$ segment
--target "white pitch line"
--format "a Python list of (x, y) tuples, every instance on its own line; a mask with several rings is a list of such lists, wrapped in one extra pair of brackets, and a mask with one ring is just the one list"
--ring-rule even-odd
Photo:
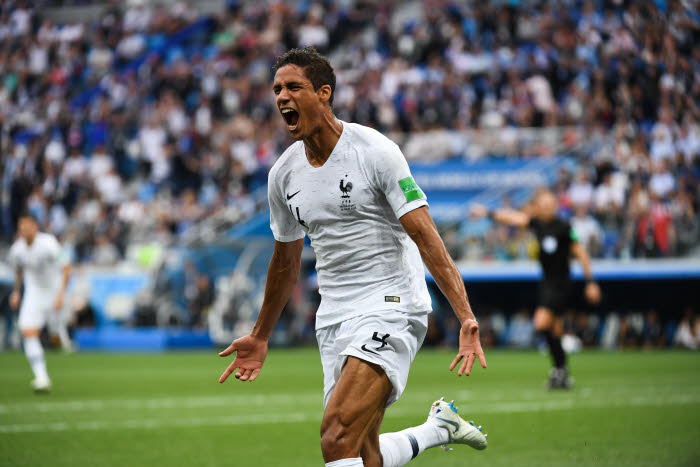
[[(321, 410), (264, 415), (236, 415), (205, 417), (167, 418), (143, 418), (111, 421), (101, 420), (70, 422), (65, 421), (57, 422), (0, 425), (0, 434), (75, 431), (87, 431), (125, 429), (156, 429), (178, 427), (225, 426), (290, 423), (313, 421), (321, 421)], [(473, 412), (479, 415), (491, 413), (522, 413), (579, 409), (612, 408), (700, 404), (700, 395), (688, 394), (686, 395), (656, 396), (652, 397), (640, 396), (618, 400), (606, 399), (569, 399), (542, 401), (508, 402), (495, 402), (479, 403)], [(418, 415), (418, 411), (411, 408), (398, 408), (387, 411), (387, 418)]]
[[(234, 403), (243, 403), (247, 407), (269, 407), (278, 405), (284, 408), (290, 404), (294, 406), (305, 405), (320, 407), (323, 395), (319, 392), (302, 392), (300, 393), (281, 393), (250, 395), (239, 395), (232, 393), (227, 395), (171, 397), (136, 399), (110, 399), (76, 400), (6, 404), (0, 404), (0, 414), (19, 413), (33, 413), (100, 411), (108, 409), (131, 410), (185, 409), (215, 407), (224, 407)], [(552, 401), (551, 397), (542, 390), (510, 391), (490, 391), (483, 394), (473, 390), (459, 390), (448, 396), (462, 405), (468, 405), (475, 408), (480, 407), (485, 403), (505, 404), (513, 401), (538, 403)], [(583, 387), (574, 392), (562, 394), (570, 398), (579, 399), (595, 398), (597, 392), (609, 399), (619, 396), (626, 398), (627, 392), (615, 392), (614, 389), (595, 391), (588, 387)], [(409, 391), (401, 397), (401, 401), (428, 402), (442, 394), (435, 392), (417, 392)], [(677, 387), (656, 387), (648, 386), (643, 389), (646, 396), (663, 398), (671, 392), (677, 391)]]
[[(69, 412), (111, 409), (156, 409), (222, 407), (240, 400), (236, 395), (221, 396), (171, 397), (142, 399), (100, 399), (34, 403), (4, 404), (0, 405), (0, 413), (7, 413), (36, 412), (40, 413), (57, 412)], [(298, 404), (302, 401), (322, 403), (322, 394), (302, 393), (298, 395), (288, 394), (260, 395), (245, 396), (245, 404), (249, 406), (260, 406), (272, 404)]]
[(192, 417), (188, 418), (154, 419), (135, 419), (112, 421), (49, 422), (45, 423), (0, 425), (0, 433), (25, 433), (75, 431), (89, 431), (123, 429), (157, 429), (169, 427), (185, 427), (249, 425), (271, 423), (294, 423), (308, 421), (319, 414), (297, 412), (277, 415), (245, 416)]

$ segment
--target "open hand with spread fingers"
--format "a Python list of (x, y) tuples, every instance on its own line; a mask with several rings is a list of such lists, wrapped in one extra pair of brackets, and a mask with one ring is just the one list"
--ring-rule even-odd
[(458, 376), (464, 374), (469, 376), (474, 362), (477, 358), (484, 369), (487, 367), (485, 357), (481, 345), (479, 335), (479, 326), (476, 320), (472, 319), (468, 319), (463, 322), (460, 332), (459, 345), (459, 351), (457, 355), (450, 366), (450, 372), (454, 369), (461, 360), (462, 362), (458, 371)]
[(267, 354), (268, 344), (267, 339), (251, 336), (253, 335), (249, 335), (235, 340), (227, 349), (219, 353), (219, 356), (224, 357), (236, 352), (236, 356), (234, 360), (221, 375), (219, 382), (222, 383), (236, 370), (235, 377), (243, 381), (254, 381), (260, 372)]

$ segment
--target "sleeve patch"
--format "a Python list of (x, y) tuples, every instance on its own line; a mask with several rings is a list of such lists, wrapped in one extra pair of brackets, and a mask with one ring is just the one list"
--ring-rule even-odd
[(425, 198), (424, 194), (412, 177), (407, 177), (403, 179), (398, 181), (398, 183), (406, 199), (406, 202), (409, 202)]
[(570, 239), (575, 242), (577, 242), (579, 241), (579, 237), (575, 230), (572, 228), (570, 228)]

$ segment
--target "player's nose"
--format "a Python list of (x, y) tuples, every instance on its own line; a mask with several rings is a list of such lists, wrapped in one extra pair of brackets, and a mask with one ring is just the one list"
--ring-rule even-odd
[(284, 87), (278, 94), (276, 99), (278, 107), (279, 108), (290, 100), (288, 92)]

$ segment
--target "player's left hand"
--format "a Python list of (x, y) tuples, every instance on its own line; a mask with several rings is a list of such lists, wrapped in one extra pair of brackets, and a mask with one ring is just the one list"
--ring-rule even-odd
[(458, 376), (464, 374), (469, 376), (474, 362), (477, 357), (483, 369), (487, 367), (483, 350), (480, 343), (479, 332), (479, 326), (476, 320), (472, 319), (468, 319), (463, 322), (460, 332), (459, 343), (459, 351), (457, 355), (450, 366), (451, 372), (462, 359), (462, 363), (458, 371)]
[(242, 381), (254, 381), (260, 372), (266, 357), (268, 345), (267, 339), (256, 337), (249, 335), (235, 340), (228, 348), (218, 354), (221, 358), (236, 352), (236, 357), (224, 372), (220, 378), (219, 382), (222, 383), (236, 370), (235, 377)]
[(600, 303), (601, 299), (601, 291), (599, 285), (595, 282), (587, 282), (586, 286), (584, 291), (586, 299), (589, 303), (594, 304), (594, 305)]
[(62, 309), (63, 305), (63, 296), (64, 295), (60, 294), (56, 297), (56, 299), (54, 303), (54, 311), (59, 311)]

